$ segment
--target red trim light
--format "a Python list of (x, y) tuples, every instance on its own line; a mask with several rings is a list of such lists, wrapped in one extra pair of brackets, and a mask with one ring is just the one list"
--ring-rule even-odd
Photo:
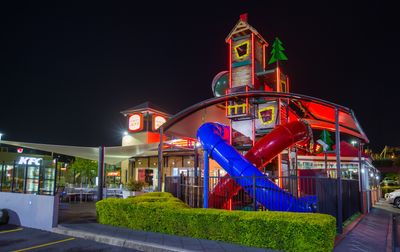
[(230, 39), (229, 42), (229, 88), (232, 88), (232, 39)]
[(143, 115), (138, 113), (134, 114), (131, 114), (128, 118), (128, 130), (131, 132), (135, 132), (139, 131), (143, 129)]

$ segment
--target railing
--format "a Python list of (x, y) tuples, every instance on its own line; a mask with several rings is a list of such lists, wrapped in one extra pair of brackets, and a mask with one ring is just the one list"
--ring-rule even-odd
[[(287, 177), (272, 177), (268, 178), (273, 182), (268, 186), (260, 186), (260, 180), (266, 179), (263, 177), (234, 177), (234, 187), (230, 186), (220, 187), (221, 183), (227, 184), (227, 178), (221, 177), (210, 177), (209, 183), (210, 187), (209, 202), (210, 207), (234, 210), (260, 211), (273, 209), (278, 210), (287, 210), (288, 200), (294, 200), (298, 206), (293, 209), (302, 210), (309, 203), (315, 202), (314, 211), (321, 213), (325, 213), (337, 217), (337, 180), (335, 179), (320, 177), (304, 177), (291, 176)], [(171, 193), (192, 207), (203, 207), (203, 177), (183, 176), (165, 177), (165, 191)], [(342, 179), (342, 188), (343, 220), (346, 220), (354, 214), (360, 211), (360, 194), (357, 180)], [(245, 188), (236, 189), (237, 182), (242, 184)], [(275, 188), (279, 183), (282, 190)], [(231, 192), (237, 190), (233, 196)]]

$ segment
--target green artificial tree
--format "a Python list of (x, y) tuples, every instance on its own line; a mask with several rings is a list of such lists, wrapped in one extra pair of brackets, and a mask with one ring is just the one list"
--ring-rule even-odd
[(272, 46), (271, 57), (268, 63), (269, 64), (276, 62), (278, 66), (279, 65), (279, 61), (284, 61), (288, 60), (287, 56), (284, 53), (285, 50), (283, 46), (281, 45), (283, 44), (279, 39), (277, 36), (274, 41)]
[(331, 137), (331, 133), (329, 131), (325, 130), (324, 129), (321, 133), (320, 138), (324, 143), (328, 145), (327, 150), (332, 150), (332, 146), (334, 142), (333, 141)]

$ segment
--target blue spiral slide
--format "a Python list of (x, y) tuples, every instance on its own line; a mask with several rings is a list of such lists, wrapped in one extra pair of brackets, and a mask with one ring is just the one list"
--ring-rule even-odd
[[(283, 190), (271, 181), (252, 164), (248, 161), (233, 147), (224, 141), (228, 138), (229, 127), (216, 123), (205, 123), (197, 130), (197, 137), (204, 149), (230, 176), (234, 178), (236, 183), (243, 187), (246, 192), (258, 202), (270, 210), (275, 211), (311, 212), (314, 212), (316, 208), (316, 196), (309, 196), (298, 198)], [(255, 177), (255, 191), (253, 184), (254, 176)]]

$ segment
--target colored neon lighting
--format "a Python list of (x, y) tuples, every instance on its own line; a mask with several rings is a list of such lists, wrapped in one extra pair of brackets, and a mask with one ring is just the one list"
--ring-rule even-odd
[(229, 39), (229, 87), (232, 88), (232, 39)]
[(276, 88), (277, 92), (280, 92), (280, 70), (278, 66), (276, 69)]
[[(273, 122), (275, 117), (275, 108), (272, 104), (272, 106), (269, 106), (258, 111), (259, 120), (260, 120), (263, 125), (265, 125), (269, 124)], [(271, 112), (271, 118), (269, 120), (265, 121), (263, 121), (262, 111), (263, 112), (267, 111), (270, 110)]]
[[(245, 110), (246, 108), (246, 113), (249, 114), (249, 109), (250, 111), (249, 104), (249, 100), (246, 96), (246, 106)], [(246, 92), (248, 92), (248, 86), (246, 86)]]
[(228, 116), (232, 114), (232, 112), (230, 111), (234, 110), (233, 116), (234, 115), (238, 115), (239, 113), (238, 114), (238, 109), (241, 108), (242, 110), (242, 114), (245, 114), (247, 111), (247, 106), (248, 108), (247, 104), (243, 103), (244, 104), (240, 104), (228, 105), (227, 109), (228, 115)]
[(251, 79), (252, 77), (252, 84), (254, 88), (255, 86), (255, 62), (254, 58), (255, 60), (254, 49), (255, 46), (254, 41), (254, 33), (252, 33), (251, 35), (252, 45), (251, 43), (252, 49), (251, 47), (252, 53), (252, 71), (251, 75), (252, 73)]
[(265, 71), (266, 67), (266, 46), (264, 43), (263, 48), (263, 71)]
[(283, 188), (282, 170), (282, 163), (281, 165), (282, 159), (281, 154), (279, 154), (278, 157), (278, 172), (279, 176), (278, 174), (279, 178), (279, 187)]
[[(246, 42), (240, 43), (241, 44), (235, 46), (234, 49), (237, 59), (242, 59), (248, 56), (249, 56), (249, 41), (244, 41)], [(246, 50), (244, 54), (241, 55), (239, 54), (239, 50), (243, 50), (241, 48), (243, 47), (246, 46), (245, 49)]]

